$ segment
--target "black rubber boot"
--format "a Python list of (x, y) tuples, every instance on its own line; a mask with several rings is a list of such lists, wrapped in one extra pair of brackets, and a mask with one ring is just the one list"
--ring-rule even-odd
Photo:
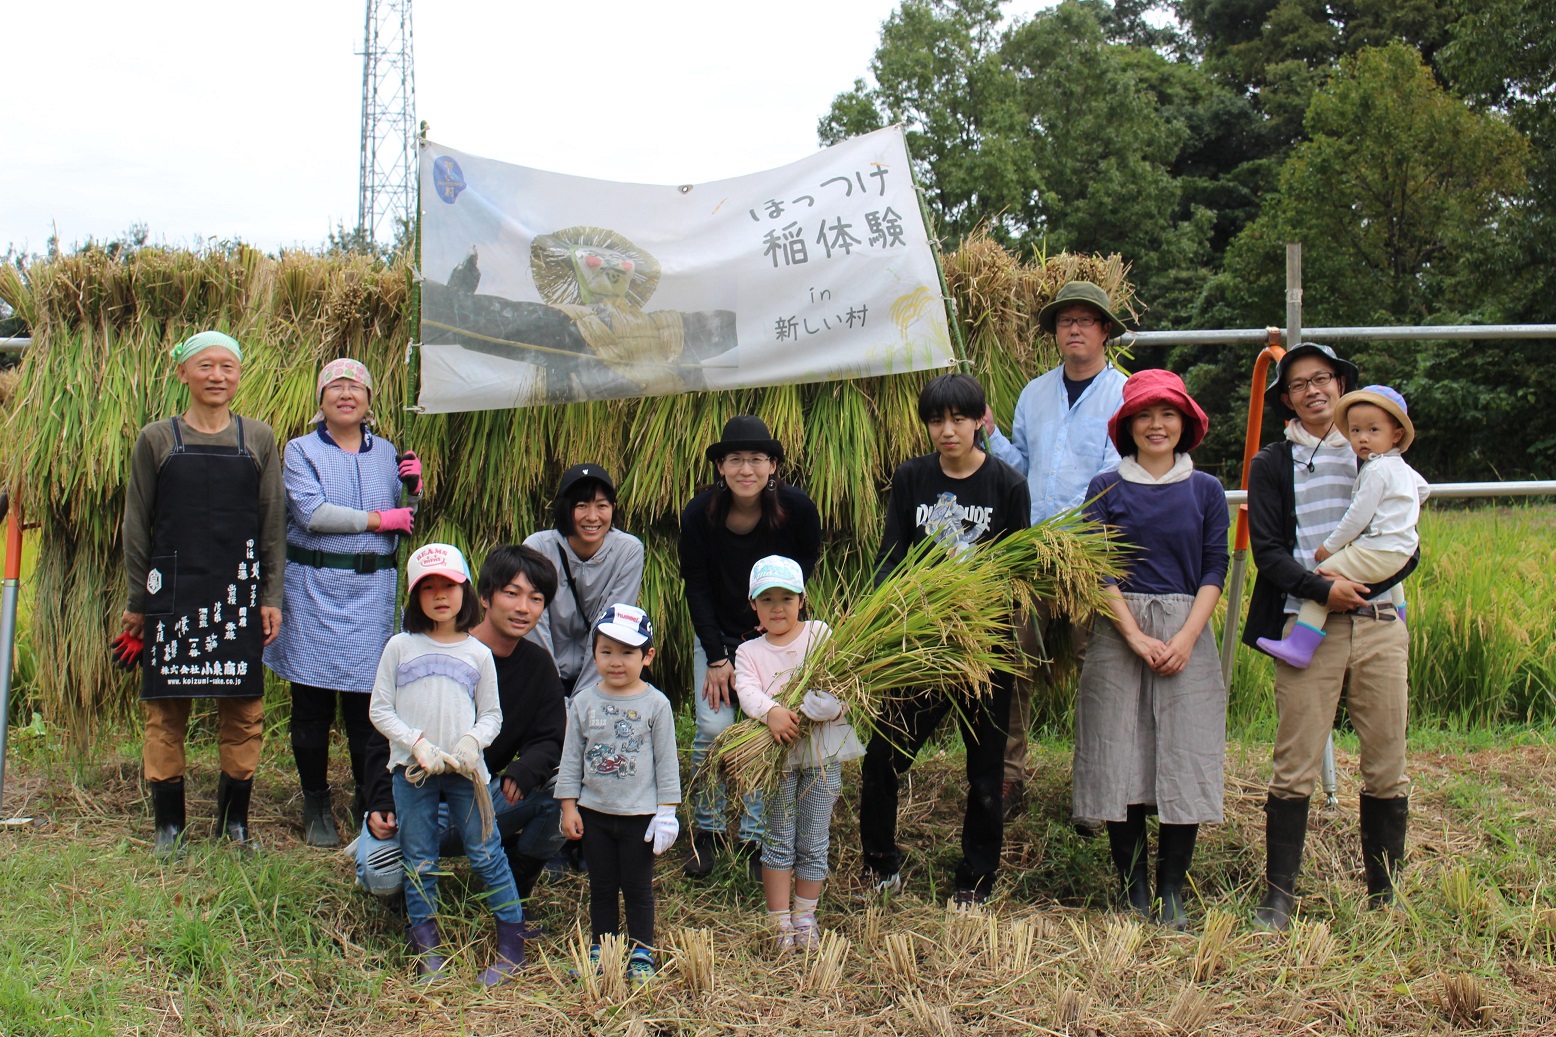
[(436, 919), (430, 919), (418, 925), (407, 928), (409, 949), (416, 961), (417, 983), (427, 983), (437, 978), (444, 970), (447, 960), (440, 952), (441, 940), (437, 925)]
[(1253, 914), (1254, 925), (1258, 928), (1279, 932), (1288, 929), (1296, 901), (1296, 882), (1304, 849), (1310, 803), (1310, 798), (1284, 799), (1269, 794), (1265, 805), (1266, 819), (1266, 870), (1267, 888), (1263, 898)]
[(1189, 918), (1184, 905), (1183, 894), (1198, 832), (1198, 824), (1180, 825), (1163, 823), (1159, 827), (1159, 841), (1157, 871), (1157, 920), (1166, 928), (1181, 931), (1189, 928)]
[(683, 869), (685, 875), (694, 878), (706, 878), (714, 871), (718, 837), (714, 832), (694, 827), (690, 844)]
[(1106, 822), (1112, 859), (1120, 878), (1121, 894), (1120, 907), (1144, 918), (1150, 918), (1152, 901), (1149, 871), (1145, 808), (1137, 803), (1128, 807), (1126, 822)]
[(149, 782), (154, 816), (154, 856), (161, 858), (168, 858), (180, 852), (184, 844), (184, 831), (186, 822), (185, 805), (185, 785), (183, 777), (173, 779)]
[(523, 923), (509, 923), (498, 920), (496, 924), (497, 934), (497, 958), (482, 973), (480, 979), (484, 986), (493, 987), (509, 981), (526, 964), (524, 930)]
[(1394, 881), (1402, 869), (1408, 817), (1408, 797), (1379, 799), (1363, 794), (1360, 798), (1360, 830), (1369, 902), (1369, 907), (1374, 909), (1390, 905), (1394, 899)]
[(223, 772), (219, 779), (217, 801), (217, 835), (231, 841), (243, 850), (250, 852), (258, 848), (249, 834), (248, 819), (253, 783), (253, 779), (238, 780)]
[(306, 844), (310, 846), (331, 848), (340, 846), (340, 840), (332, 814), (332, 796), (329, 787), (319, 790), (303, 789), (303, 825)]

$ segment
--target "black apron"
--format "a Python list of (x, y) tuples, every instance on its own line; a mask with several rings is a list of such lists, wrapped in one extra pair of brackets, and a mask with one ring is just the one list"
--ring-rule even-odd
[(171, 418), (174, 448), (159, 468), (151, 527), (151, 551), (148, 572), (142, 698), (253, 697), (263, 695), (263, 626), (259, 606), (259, 471), (245, 444), (242, 418), (235, 416), (238, 446), (184, 445), (179, 418)]

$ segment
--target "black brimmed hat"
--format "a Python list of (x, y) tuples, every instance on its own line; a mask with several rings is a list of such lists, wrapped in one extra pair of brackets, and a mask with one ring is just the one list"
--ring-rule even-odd
[(715, 464), (725, 456), (739, 450), (759, 451), (769, 454), (776, 460), (783, 460), (783, 446), (773, 437), (767, 425), (760, 418), (750, 415), (738, 415), (725, 422), (720, 440), (707, 448), (706, 458)]

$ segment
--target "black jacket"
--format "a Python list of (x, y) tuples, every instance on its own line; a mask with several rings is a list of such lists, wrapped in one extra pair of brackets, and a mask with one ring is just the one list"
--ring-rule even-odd
[[(1305, 569), (1294, 557), (1297, 539), (1292, 442), (1283, 440), (1265, 446), (1255, 455), (1248, 471), (1248, 529), (1253, 562), (1258, 574), (1251, 594), (1247, 619), (1243, 629), (1242, 643), (1256, 649), (1258, 637), (1281, 639), (1285, 622), (1285, 599), (1288, 594), (1326, 604), (1333, 581)], [(1413, 571), (1419, 560), (1419, 551), (1397, 575), (1371, 586), (1373, 595), (1389, 588)]]

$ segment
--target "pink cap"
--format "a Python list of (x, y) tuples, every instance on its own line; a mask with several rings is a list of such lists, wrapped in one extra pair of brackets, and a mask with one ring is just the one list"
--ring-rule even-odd
[(451, 545), (440, 543), (429, 543), (419, 548), (411, 555), (407, 565), (408, 590), (414, 590), (419, 581), (430, 575), (442, 575), (457, 583), (470, 583), (468, 567), (461, 552)]

